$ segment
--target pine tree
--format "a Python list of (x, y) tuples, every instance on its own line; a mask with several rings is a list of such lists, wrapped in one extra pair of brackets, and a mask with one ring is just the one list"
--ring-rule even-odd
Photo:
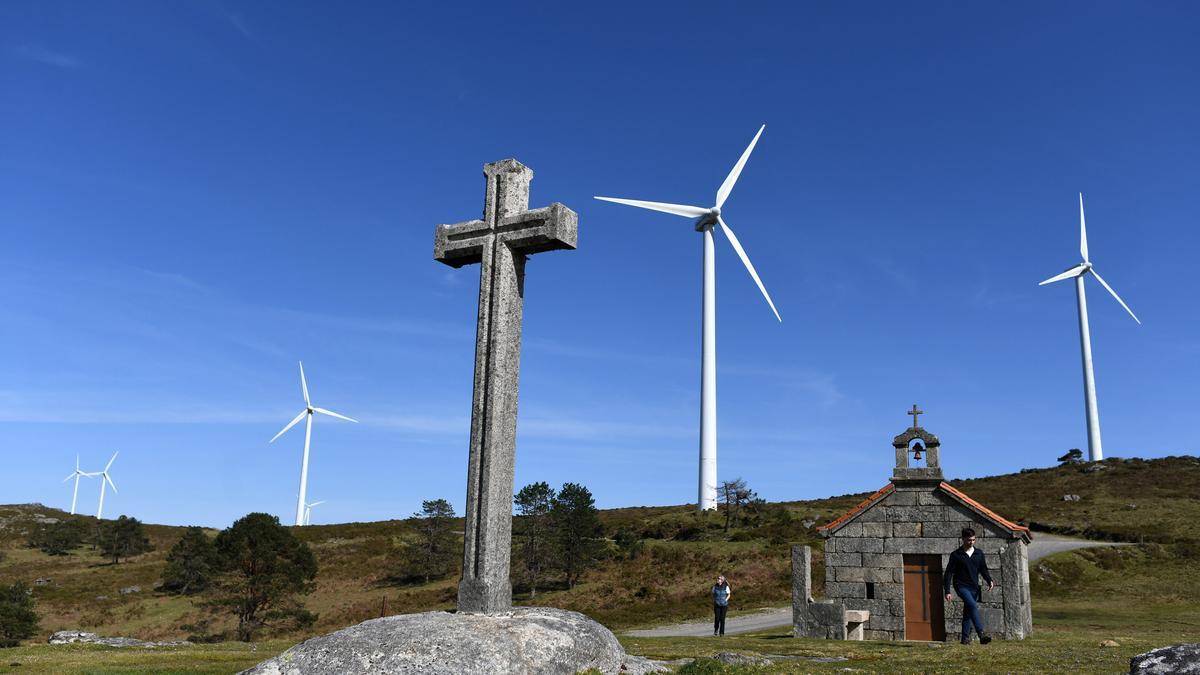
[(139, 520), (122, 515), (117, 520), (104, 524), (100, 531), (100, 549), (102, 554), (112, 557), (114, 564), (118, 564), (122, 557), (126, 558), (153, 550), (148, 538), (143, 531), (142, 524)]
[(563, 571), (567, 588), (573, 588), (585, 570), (594, 564), (600, 553), (602, 528), (592, 494), (586, 487), (573, 483), (564, 483), (552, 503), (550, 514), (554, 529), (558, 567)]
[(455, 514), (452, 505), (444, 499), (422, 501), (422, 511), (413, 514), (411, 520), (417, 533), (417, 539), (406, 543), (399, 552), (398, 557), (403, 570), (398, 576), (402, 578), (421, 577), (427, 584), (431, 579), (445, 576), (453, 570), (454, 559), (462, 553), (451, 527)]
[(298, 597), (311, 592), (317, 571), (316, 559), (308, 545), (298, 539), (272, 515), (252, 512), (218, 534), (214, 542), (222, 572), (214, 584), (210, 607), (229, 609), (238, 619), (237, 635), (239, 640), (250, 641), (255, 633), (264, 628), (288, 622), (297, 626), (310, 625), (317, 617), (303, 608)]
[(538, 581), (547, 567), (552, 555), (552, 527), (550, 512), (557, 493), (545, 482), (539, 482), (525, 486), (515, 495), (514, 502), (516, 506), (518, 518), (515, 522), (517, 555), (519, 576), (529, 585), (531, 598), (536, 596)]
[(208, 588), (218, 572), (220, 561), (215, 545), (200, 527), (189, 527), (177, 543), (171, 548), (166, 557), (167, 563), (162, 574), (162, 590), (171, 593), (190, 595), (202, 592)]

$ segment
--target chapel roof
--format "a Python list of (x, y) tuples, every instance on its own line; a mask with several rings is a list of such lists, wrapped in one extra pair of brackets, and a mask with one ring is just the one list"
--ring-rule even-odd
[[(1015, 537), (1031, 539), (1029, 528), (1012, 522), (995, 513), (961, 491), (945, 482), (941, 482), (935, 489), (980, 515), (994, 524), (1006, 530)], [(872, 494), (840, 517), (825, 525), (820, 526), (816, 529), (827, 537), (832, 535), (843, 526), (876, 504), (894, 490), (893, 483), (889, 483)]]

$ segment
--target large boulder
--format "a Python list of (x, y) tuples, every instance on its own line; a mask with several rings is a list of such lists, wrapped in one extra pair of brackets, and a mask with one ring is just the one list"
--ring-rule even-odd
[(488, 614), (435, 612), (392, 616), (372, 620), (302, 643), (244, 672), (248, 675), (335, 675), (420, 673), (434, 675), (458, 675), (504, 673), (573, 674), (590, 668), (605, 673), (644, 673), (667, 669), (640, 657), (628, 657), (612, 632), (578, 612), (547, 608), (517, 608), (508, 612)]
[(1131, 675), (1168, 674), (1174, 675), (1179, 674), (1185, 675), (1200, 674), (1200, 643), (1194, 643), (1170, 646), (1157, 649), (1135, 656), (1131, 659), (1130, 670)]

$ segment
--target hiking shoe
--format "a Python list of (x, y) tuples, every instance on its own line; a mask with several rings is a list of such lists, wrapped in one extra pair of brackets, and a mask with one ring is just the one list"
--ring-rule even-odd
[(992, 638), (986, 634), (982, 634), (979, 638), (980, 644), (985, 645), (991, 642)]
[(959, 641), (964, 645), (970, 645), (971, 643), (971, 639), (969, 638), (963, 638)]

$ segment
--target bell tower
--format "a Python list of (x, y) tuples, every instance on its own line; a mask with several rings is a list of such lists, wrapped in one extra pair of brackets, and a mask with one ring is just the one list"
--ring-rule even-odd
[[(896, 461), (892, 479), (892, 483), (939, 483), (944, 479), (940, 464), (940, 440), (919, 425), (919, 415), (924, 414), (915, 404), (907, 414), (913, 416), (913, 423), (909, 428), (893, 439)], [(924, 465), (912, 466), (922, 460)]]

